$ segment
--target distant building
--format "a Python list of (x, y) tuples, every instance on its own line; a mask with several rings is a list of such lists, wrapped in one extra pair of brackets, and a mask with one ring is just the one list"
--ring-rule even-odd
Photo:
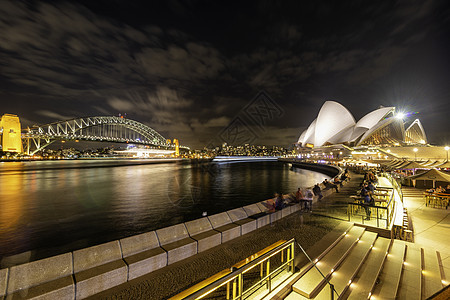
[(368, 146), (396, 146), (418, 144), (427, 144), (427, 139), (423, 128), (418, 118), (405, 130), (404, 121), (400, 115), (395, 115), (395, 107), (381, 107), (365, 115), (357, 123), (347, 108), (335, 101), (326, 101), (321, 108), (318, 115), (305, 131), (300, 136), (297, 143), (299, 147), (306, 148), (315, 148), (336, 145), (344, 145), (349, 147)]
[(19, 153), (23, 152), (22, 150), (21, 127), (19, 118), (17, 115), (9, 114), (4, 114), (0, 120), (0, 141), (1, 139), (0, 147), (0, 151), (7, 152), (14, 152)]

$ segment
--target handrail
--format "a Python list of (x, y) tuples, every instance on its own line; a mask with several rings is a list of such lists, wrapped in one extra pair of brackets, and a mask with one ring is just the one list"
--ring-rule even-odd
[(338, 296), (339, 299), (340, 295), (335, 289), (333, 284), (331, 284), (327, 276), (326, 278), (322, 272), (321, 272), (317, 266), (317, 262), (313, 262), (309, 255), (306, 252), (300, 244), (300, 243), (296, 241), (297, 244), (307, 258), (311, 263), (317, 270), (321, 276), (325, 279), (327, 283), (330, 287), (331, 291), (331, 300), (335, 299), (334, 298), (334, 294), (335, 292)]
[(383, 172), (382, 175), (388, 179), (391, 183), (395, 190), (397, 190), (398, 193), (400, 197), (401, 202), (403, 203), (403, 195), (401, 187), (399, 186), (397, 181), (393, 178), (391, 174), (386, 172)]
[[(182, 299), (201, 299), (226, 284), (228, 289), (230, 283), (234, 284), (232, 290), (233, 290), (231, 299), (243, 299), (243, 295), (244, 295), (262, 283), (267, 282), (269, 293), (272, 289), (271, 282), (271, 276), (279, 271), (283, 268), (288, 267), (293, 273), (294, 267), (294, 247), (295, 239), (288, 240), (290, 241), (281, 240), (245, 259), (235, 264), (229, 269), (224, 270), (201, 282), (193, 286), (170, 298), (169, 300)], [(277, 268), (271, 271), (267, 270), (267, 273), (260, 280), (244, 291), (243, 280), (243, 274), (258, 265), (267, 262), (269, 265), (269, 259), (274, 255), (281, 252), (287, 248), (287, 254), (286, 261)]]
[[(376, 213), (377, 227), (380, 227), (380, 220), (384, 220), (386, 222), (386, 226), (384, 227), (388, 228), (390, 223), (392, 219), (392, 215), (394, 210), (388, 206), (385, 207), (383, 206), (370, 205), (358, 203), (348, 203), (348, 208), (347, 213), (348, 217), (348, 221), (351, 221), (351, 216), (354, 215), (350, 212), (352, 211), (351, 207), (353, 206), (357, 206), (363, 208), (368, 208), (372, 209), (372, 208), (376, 209)], [(379, 215), (379, 210), (385, 210), (386, 212), (386, 218), (380, 218)], [(362, 224), (364, 224), (364, 218), (365, 214), (361, 215), (362, 219)]]
[[(394, 208), (395, 203), (394, 196), (394, 192), (395, 186), (393, 187), (377, 187), (377, 189), (393, 190), (390, 194), (389, 200), (386, 202), (386, 206), (381, 206), (373, 205), (358, 203), (349, 202), (347, 210), (348, 220), (350, 221), (353, 214), (353, 206), (363, 207), (365, 210), (370, 209), (376, 209), (376, 215), (377, 227), (380, 227), (380, 220), (385, 220), (386, 224), (385, 228), (389, 228), (393, 218)], [(380, 218), (379, 210), (386, 210), (386, 218)], [(361, 223), (364, 224), (364, 216), (366, 215), (361, 215)]]

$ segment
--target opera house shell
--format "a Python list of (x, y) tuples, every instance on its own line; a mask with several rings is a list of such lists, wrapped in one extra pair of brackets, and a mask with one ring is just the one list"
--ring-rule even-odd
[(301, 135), (298, 141), (298, 146), (310, 148), (341, 144), (352, 147), (361, 146), (388, 146), (410, 144), (426, 144), (427, 142), (424, 130), (418, 118), (405, 130), (403, 119), (395, 117), (395, 107), (381, 107), (367, 114), (356, 122), (352, 114), (344, 106), (337, 102), (333, 101), (326, 101), (321, 108), (317, 117)]

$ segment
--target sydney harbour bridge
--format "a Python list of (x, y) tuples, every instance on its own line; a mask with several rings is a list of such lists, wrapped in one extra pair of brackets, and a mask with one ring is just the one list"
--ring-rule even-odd
[(151, 147), (150, 148), (173, 150), (177, 149), (190, 149), (185, 146), (179, 146), (177, 139), (172, 143), (152, 128), (140, 122), (122, 117), (112, 116), (96, 116), (60, 121), (43, 125), (36, 125), (22, 130), (23, 152), (32, 155), (48, 146), (56, 141), (85, 141), (108, 142), (138, 144)]

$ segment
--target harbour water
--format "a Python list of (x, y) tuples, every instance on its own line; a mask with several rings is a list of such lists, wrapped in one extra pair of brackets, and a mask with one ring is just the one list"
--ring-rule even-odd
[(24, 256), (33, 260), (50, 256), (145, 232), (210, 215), (253, 203), (273, 197), (275, 192), (291, 193), (299, 187), (310, 186), (329, 177), (317, 172), (292, 168), (286, 162), (214, 163), (194, 164), (184, 163), (139, 164), (139, 161), (75, 161), (14, 162), (0, 163), (0, 268), (9, 265), (18, 257)]

